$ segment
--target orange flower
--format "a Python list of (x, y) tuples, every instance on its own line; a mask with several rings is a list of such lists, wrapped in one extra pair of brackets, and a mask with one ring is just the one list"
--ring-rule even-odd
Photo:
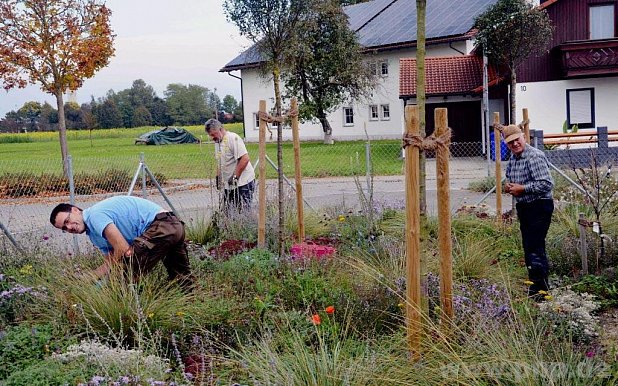
[(311, 320), (314, 325), (319, 325), (321, 323), (321, 319), (319, 315), (317, 314), (313, 314)]
[(335, 311), (335, 307), (331, 305), (332, 306), (329, 306), (325, 308), (325, 312), (328, 314), (333, 314)]

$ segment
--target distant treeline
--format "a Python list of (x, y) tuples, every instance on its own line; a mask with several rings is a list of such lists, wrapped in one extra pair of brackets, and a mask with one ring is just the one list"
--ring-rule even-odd
[[(225, 123), (242, 121), (242, 106), (232, 95), (227, 95), (222, 99), (214, 92), (205, 87), (197, 85), (169, 84), (163, 94), (163, 98), (157, 96), (152, 86), (148, 85), (142, 79), (133, 81), (132, 87), (118, 92), (111, 90), (103, 97), (97, 99), (93, 96), (90, 102), (80, 105), (74, 102), (65, 103), (65, 116), (67, 129), (101, 129), (125, 127), (184, 125), (193, 125), (202, 124), (208, 119), (216, 116)], [(36, 131), (55, 131), (58, 125), (58, 112), (53, 106), (46, 102), (42, 104), (35, 101), (29, 101), (16, 111), (10, 111), (0, 122), (0, 131), (5, 132)]]

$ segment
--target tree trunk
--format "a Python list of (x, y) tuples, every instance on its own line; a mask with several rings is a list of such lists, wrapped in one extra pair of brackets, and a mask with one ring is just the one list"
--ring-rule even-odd
[(63, 96), (61, 91), (57, 91), (55, 95), (57, 104), (58, 116), (58, 123), (59, 137), (63, 167), (64, 175), (68, 178), (68, 167), (67, 162), (68, 152), (68, 148), (66, 132), (66, 122), (64, 108)]
[[(416, 80), (417, 92), (417, 103), (419, 110), (419, 132), (423, 139), (426, 135), (426, 81), (425, 60), (426, 52), (425, 47), (426, 33), (426, 0), (416, 0), (417, 14), (417, 49), (416, 54), (417, 76)], [(419, 152), (419, 211), (421, 218), (421, 227), (426, 226), (426, 155), (422, 148)], [(428, 298), (427, 269), (427, 259), (426, 254), (421, 254), (420, 259), (421, 283), (421, 304), (422, 312), (427, 316), (429, 307)]]
[[(425, 86), (426, 80), (425, 63), (426, 49), (425, 51), (426, 11), (426, 0), (416, 0), (417, 14), (417, 40), (416, 63), (417, 68), (416, 89), (417, 93), (416, 97), (419, 110), (419, 122), (420, 136), (426, 137), (426, 103)], [(419, 152), (419, 188), (420, 210), (421, 217), (426, 215), (426, 156), (422, 148)]]
[[(282, 129), (283, 123), (280, 122), (277, 127), (277, 156), (278, 178), (278, 212), (279, 216), (278, 227), (278, 248), (279, 256), (283, 256), (284, 223), (284, 207), (283, 202), (284, 198), (283, 185), (283, 171), (282, 148)], [(273, 70), (273, 76), (275, 96), (275, 112), (276, 116), (281, 116), (282, 109), (281, 104), (280, 77), (280, 69), (276, 64)]]
[(325, 115), (325, 114), (321, 113), (318, 118), (321, 123), (323, 129), (324, 135), (324, 142), (322, 143), (331, 145), (333, 144), (332, 135), (332, 128), (330, 124)]
[(512, 65), (510, 73), (511, 72), (510, 76), (511, 76), (510, 99), (510, 123), (512, 124), (516, 124), (516, 117), (517, 113), (516, 106), (516, 85), (517, 83), (516, 72)]

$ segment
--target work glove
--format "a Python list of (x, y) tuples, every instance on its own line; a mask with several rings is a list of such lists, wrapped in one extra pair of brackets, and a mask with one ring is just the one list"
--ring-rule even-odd
[(217, 190), (221, 190), (222, 189), (222, 185), (221, 178), (219, 175), (217, 175), (215, 180), (216, 184), (215, 183), (216, 187)]
[(231, 190), (236, 188), (238, 183), (238, 179), (234, 173), (228, 180), (228, 184)]

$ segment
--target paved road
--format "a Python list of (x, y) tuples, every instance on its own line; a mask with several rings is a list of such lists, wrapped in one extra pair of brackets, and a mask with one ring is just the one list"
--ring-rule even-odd
[[(72, 249), (72, 236), (61, 233), (49, 224), (49, 212), (57, 203), (68, 201), (66, 197), (13, 200), (0, 200), (0, 220), (20, 242), (26, 245), (59, 245), (68, 250)], [(358, 208), (360, 188), (367, 192), (367, 179), (363, 176), (357, 179), (350, 177), (316, 178), (303, 180), (303, 196), (310, 207), (318, 210), (325, 207)], [(189, 221), (210, 216), (212, 209), (217, 201), (217, 192), (211, 188), (208, 181), (181, 181), (175, 188), (165, 189), (173, 206), (185, 220)], [(486, 164), (482, 161), (469, 160), (465, 162), (451, 162), (450, 177), (451, 196), (450, 203), (453, 211), (464, 205), (472, 205), (478, 203), (484, 195), (466, 190), (470, 182), (484, 178), (487, 174)], [(399, 207), (403, 207), (405, 196), (404, 176), (378, 176), (373, 179), (374, 200), (376, 204)], [(433, 215), (437, 214), (436, 193), (435, 164), (430, 161), (427, 165), (427, 198), (428, 214)], [(75, 203), (81, 207), (87, 207), (106, 196), (78, 196)], [(165, 207), (170, 206), (156, 190), (149, 192), (148, 198)], [(276, 180), (267, 180), (269, 196), (276, 195)], [(494, 211), (495, 195), (491, 195), (484, 203), (488, 205), (490, 211)], [(0, 235), (0, 250), (7, 242), (5, 235)], [(503, 206), (509, 205), (510, 200), (505, 196)], [(81, 241), (86, 237), (78, 237)]]

